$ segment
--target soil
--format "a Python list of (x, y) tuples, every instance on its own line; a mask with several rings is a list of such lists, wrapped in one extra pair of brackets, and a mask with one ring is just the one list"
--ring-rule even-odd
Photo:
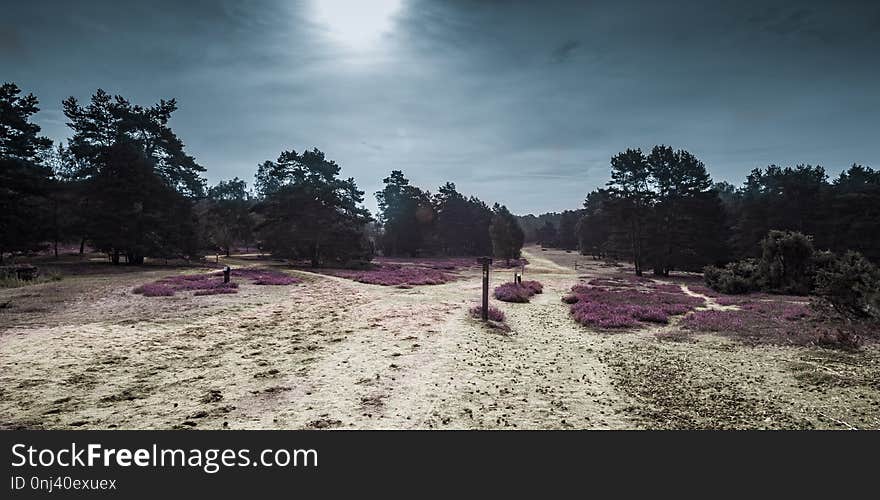
[[(286, 270), (306, 281), (291, 286), (260, 286), (242, 282), (237, 295), (145, 297), (131, 293), (134, 286), (193, 269), (149, 266), (121, 272), (103, 263), (65, 274), (59, 281), (0, 291), (0, 419), (0, 427), (62, 429), (273, 429), (631, 429), (776, 428), (880, 429), (880, 350), (875, 343), (856, 351), (777, 345), (748, 345), (729, 338), (681, 331), (676, 323), (617, 333), (597, 332), (573, 322), (561, 297), (579, 282), (620, 272), (618, 267), (572, 253), (528, 247), (524, 279), (541, 281), (545, 290), (524, 305), (491, 301), (505, 312), (510, 331), (487, 327), (467, 314), (480, 297), (480, 275), (475, 269), (458, 271), (459, 279), (448, 284), (405, 288), (370, 285), (300, 270)], [(512, 280), (513, 270), (492, 270), (492, 286)], [(251, 265), (255, 262), (232, 257), (220, 264)]]

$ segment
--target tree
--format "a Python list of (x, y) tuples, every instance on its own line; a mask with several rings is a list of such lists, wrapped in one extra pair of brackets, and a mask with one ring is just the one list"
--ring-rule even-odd
[(839, 257), (833, 258), (829, 264), (817, 272), (816, 281), (816, 295), (842, 318), (848, 322), (859, 319), (880, 318), (880, 269), (871, 263), (858, 252), (849, 251)]
[(557, 228), (549, 221), (545, 221), (543, 225), (536, 231), (536, 242), (542, 246), (547, 247), (553, 247), (557, 245), (558, 237)]
[(813, 264), (814, 247), (810, 237), (799, 232), (771, 230), (761, 243), (762, 255), (760, 263), (760, 272), (766, 288), (771, 291), (804, 295), (810, 292), (813, 286), (814, 273)]
[(252, 201), (245, 182), (237, 178), (227, 181), (222, 181), (208, 189), (206, 199), (201, 202), (199, 207), (200, 217), (206, 242), (214, 247), (223, 249), (224, 253), (229, 257), (231, 247), (237, 244), (247, 244), (253, 241), (253, 231), (254, 223), (251, 212)]
[(661, 145), (653, 148), (647, 160), (651, 183), (655, 192), (655, 201), (652, 212), (651, 240), (649, 244), (655, 274), (667, 276), (672, 269), (698, 270), (710, 263), (724, 259), (725, 217), (721, 201), (716, 191), (712, 190), (712, 182), (704, 164), (688, 151), (682, 150), (675, 151), (670, 147)]
[(489, 255), (492, 251), (492, 243), (489, 232), (493, 214), (492, 210), (482, 201), (474, 197), (467, 198), (457, 191), (454, 184), (448, 182), (438, 189), (438, 193), (433, 196), (432, 202), (436, 216), (436, 236), (438, 248), (441, 253), (447, 255)]
[(509, 267), (511, 259), (519, 258), (524, 241), (524, 234), (516, 219), (505, 206), (496, 203), (493, 208), (493, 215), (491, 225), (489, 229), (493, 250), (493, 255), (498, 258), (503, 258)]
[[(99, 88), (87, 106), (81, 106), (73, 96), (63, 101), (64, 112), (74, 133), (67, 146), (76, 167), (70, 178), (82, 183), (81, 204), (87, 208), (87, 234), (96, 247), (109, 253), (113, 262), (118, 264), (120, 255), (126, 255), (129, 263), (140, 264), (146, 256), (167, 257), (172, 254), (192, 255), (195, 250), (195, 226), (192, 215), (192, 200), (204, 195), (204, 180), (200, 175), (205, 169), (186, 153), (182, 142), (168, 125), (171, 115), (177, 108), (175, 99), (163, 100), (150, 107), (135, 106), (121, 96), (112, 97)], [(161, 222), (164, 226), (152, 227)]]
[(383, 250), (386, 255), (404, 255), (415, 256), (425, 248), (434, 219), (434, 214), (429, 193), (411, 185), (401, 171), (396, 170), (383, 180), (385, 187), (375, 194), (379, 209), (379, 221), (382, 225), (383, 233), (381, 240)]
[(558, 247), (567, 250), (574, 250), (578, 248), (579, 243), (577, 229), (578, 224), (583, 215), (582, 211), (578, 210), (567, 210), (562, 212), (558, 229), (556, 243)]
[(627, 149), (626, 151), (615, 156), (611, 160), (611, 179), (608, 183), (608, 204), (616, 219), (623, 229), (637, 276), (642, 276), (645, 254), (644, 250), (648, 219), (655, 194), (650, 189), (650, 172), (646, 158), (640, 149)]
[(362, 207), (363, 192), (358, 190), (353, 178), (343, 179), (338, 178), (341, 169), (337, 163), (326, 159), (323, 152), (314, 149), (300, 154), (292, 150), (282, 152), (274, 166), (266, 170), (264, 179), (258, 179), (262, 192), (266, 193), (265, 186), (276, 186), (253, 209), (263, 218), (256, 229), (264, 247), (274, 254), (283, 257), (308, 259), (314, 268), (329, 262), (343, 263), (353, 260), (369, 260), (372, 253), (364, 234), (365, 226), (371, 219), (369, 211)]
[(90, 237), (95, 247), (110, 254), (113, 263), (118, 265), (121, 256), (125, 256), (128, 264), (143, 264), (145, 256), (166, 257), (174, 255), (192, 256), (195, 252), (195, 225), (190, 202), (155, 173), (154, 165), (137, 144), (120, 141), (112, 145), (102, 155), (102, 168), (89, 180), (90, 189), (93, 193), (89, 204)]
[(69, 120), (68, 126), (74, 131), (74, 135), (69, 141), (69, 149), (76, 158), (83, 161), (82, 177), (89, 177), (97, 173), (104, 163), (104, 158), (111, 146), (119, 142), (126, 142), (139, 148), (143, 156), (151, 162), (154, 170), (168, 185), (185, 196), (196, 197), (204, 195), (204, 180), (200, 174), (206, 170), (184, 151), (184, 145), (168, 125), (171, 115), (177, 108), (176, 99), (164, 100), (150, 107), (135, 106), (121, 96), (112, 97), (101, 89), (97, 89), (88, 106), (80, 106), (77, 100), (71, 97), (63, 101), (63, 112)]
[(21, 95), (21, 89), (13, 83), (4, 83), (0, 88), (0, 263), (5, 252), (25, 251), (39, 248), (45, 237), (46, 197), (50, 183), (51, 170), (43, 165), (41, 155), (52, 145), (50, 140), (39, 135), (40, 127), (30, 121), (32, 116), (39, 111), (38, 100), (33, 94)]
[(583, 215), (577, 225), (578, 247), (583, 255), (589, 254), (596, 258), (604, 257), (608, 249), (608, 243), (610, 238), (612, 221), (609, 211), (608, 194), (606, 190), (598, 189), (587, 195), (584, 204)]
[(859, 252), (873, 262), (880, 262), (880, 171), (854, 164), (848, 170), (841, 173), (831, 186), (827, 211), (827, 241), (829, 247), (839, 252), (851, 249)]
[(734, 246), (740, 256), (755, 257), (760, 242), (771, 229), (797, 231), (814, 236), (820, 247), (829, 247), (826, 235), (828, 222), (824, 216), (828, 213), (825, 209), (825, 193), (827, 189), (827, 177), (823, 168), (819, 166), (799, 165), (795, 168), (772, 165), (763, 170), (755, 168), (748, 176), (743, 186), (739, 191), (740, 196), (739, 211), (736, 215), (736, 223), (734, 227)]

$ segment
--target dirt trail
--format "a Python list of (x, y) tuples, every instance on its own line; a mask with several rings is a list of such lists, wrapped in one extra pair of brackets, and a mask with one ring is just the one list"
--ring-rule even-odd
[(681, 289), (685, 294), (705, 300), (705, 305), (697, 308), (699, 310), (739, 310), (740, 308), (735, 305), (724, 305), (720, 304), (713, 298), (709, 296), (692, 291), (686, 284), (680, 284)]
[[(174, 270), (70, 278), (61, 282), (1, 292), (15, 307), (0, 328), (0, 427), (55, 428), (340, 428), (344, 429), (595, 428), (841, 427), (838, 421), (865, 429), (880, 424), (880, 399), (876, 387), (880, 351), (866, 349), (864, 354), (829, 355), (826, 351), (791, 347), (746, 347), (727, 339), (686, 334), (660, 340), (658, 333), (678, 333), (677, 323), (628, 333), (598, 333), (574, 323), (560, 297), (582, 278), (614, 276), (620, 268), (559, 251), (542, 252), (534, 247), (526, 249), (525, 279), (541, 281), (545, 290), (526, 305), (491, 301), (505, 312), (512, 332), (505, 336), (468, 317), (467, 310), (480, 299), (480, 274), (474, 270), (460, 271), (461, 279), (447, 284), (404, 289), (363, 284), (344, 279), (302, 272), (305, 284), (267, 288), (244, 283), (235, 295), (151, 298), (130, 294), (131, 287)], [(491, 287), (512, 279), (513, 270), (494, 270)], [(706, 297), (708, 308), (723, 307)], [(683, 286), (685, 293), (701, 296)]]

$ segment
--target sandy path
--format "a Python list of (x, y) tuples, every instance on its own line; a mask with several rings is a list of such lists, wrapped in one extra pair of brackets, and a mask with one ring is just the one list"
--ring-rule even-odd
[[(51, 294), (68, 295), (55, 314), (24, 315), (3, 329), (0, 347), (0, 425), (8, 427), (53, 428), (495, 428), (613, 427), (620, 424), (613, 415), (618, 399), (610, 388), (609, 375), (599, 358), (610, 343), (602, 336), (587, 335), (569, 319), (559, 297), (577, 280), (576, 273), (531, 252), (526, 277), (543, 282), (547, 290), (530, 304), (498, 304), (508, 314), (512, 335), (500, 335), (467, 316), (467, 308), (479, 300), (479, 273), (465, 270), (457, 282), (408, 290), (357, 283), (339, 278), (301, 273), (311, 281), (292, 287), (243, 286), (235, 296), (148, 298), (130, 294), (132, 284), (157, 277), (155, 272), (118, 278), (95, 277), (81, 283), (75, 279), (52, 285)], [(492, 286), (511, 279), (513, 270), (493, 271)], [(50, 293), (49, 288), (33, 289), (20, 294)], [(79, 290), (87, 290), (90, 300), (83, 301)]]
[[(860, 354), (782, 346), (750, 347), (709, 335), (661, 336), (676, 333), (678, 318), (666, 325), (625, 333), (597, 333), (574, 323), (560, 299), (581, 276), (598, 277), (615, 275), (619, 268), (570, 254), (529, 248), (525, 278), (543, 282), (544, 292), (527, 304), (492, 303), (505, 311), (512, 332), (505, 336), (468, 317), (467, 308), (479, 300), (479, 272), (462, 271), (460, 280), (443, 285), (398, 289), (300, 272), (307, 282), (289, 287), (263, 287), (245, 284), (232, 296), (149, 298), (130, 294), (131, 287), (175, 270), (146, 270), (139, 273), (77, 277), (50, 284), (0, 292), (0, 297), (13, 303), (0, 327), (0, 427), (55, 428), (328, 428), (352, 429), (469, 428), (794, 428), (806, 426), (875, 428), (880, 421), (880, 398), (877, 391), (880, 351), (870, 347)], [(514, 270), (494, 270), (491, 287), (511, 279)]]
[[(351, 311), (351, 316), (363, 319), (360, 325), (350, 324), (351, 333), (336, 343), (325, 346), (308, 367), (279, 380), (278, 390), (253, 395), (237, 402), (235, 411), (221, 418), (237, 427), (430, 428), (501, 428), (612, 427), (619, 424), (613, 410), (618, 401), (610, 386), (609, 376), (599, 357), (608, 344), (604, 338), (586, 335), (567, 316), (567, 309), (558, 299), (576, 280), (574, 273), (545, 259), (527, 256), (536, 266), (527, 268), (528, 278), (541, 280), (548, 288), (530, 304), (497, 304), (507, 312), (513, 333), (505, 336), (486, 329), (465, 315), (466, 308), (479, 299), (479, 275), (465, 272), (465, 279), (445, 285), (404, 290), (371, 286), (331, 278), (344, 286), (360, 290), (368, 300)], [(506, 270), (493, 273), (493, 286), (510, 278)], [(212, 426), (218, 421), (205, 421)]]

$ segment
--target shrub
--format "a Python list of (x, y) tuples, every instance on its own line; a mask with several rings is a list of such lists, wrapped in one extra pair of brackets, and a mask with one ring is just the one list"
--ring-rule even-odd
[(572, 293), (563, 297), (563, 302), (571, 304), (570, 311), (574, 320), (584, 325), (611, 329), (636, 327), (641, 323), (668, 323), (669, 316), (683, 314), (705, 303), (703, 299), (685, 294), (679, 285), (657, 284), (649, 280), (638, 280), (623, 284), (616, 282), (614, 288), (584, 285), (578, 285), (572, 288)]
[(156, 283), (151, 284), (147, 284), (141, 285), (133, 289), (133, 293), (143, 295), (148, 297), (167, 296), (174, 296), (174, 289), (167, 285)]
[(320, 272), (368, 284), (372, 284), (386, 286), (413, 285), (432, 285), (443, 284), (456, 279), (454, 275), (437, 268), (411, 265), (379, 264), (368, 270), (327, 269)]
[(534, 288), (511, 282), (497, 286), (494, 291), (494, 297), (498, 300), (506, 302), (523, 303), (529, 302), (529, 300), (535, 293)]
[(543, 293), (543, 287), (541, 283), (537, 281), (531, 280), (533, 281), (522, 281), (520, 285), (529, 289), (535, 294), (539, 294)]
[(746, 259), (741, 261), (729, 263), (724, 268), (720, 268), (713, 266), (707, 266), (704, 270), (704, 279), (708, 287), (719, 292), (729, 294), (739, 294), (748, 293), (760, 289), (760, 265), (753, 259)]
[(846, 320), (856, 320), (872, 318), (880, 318), (880, 269), (865, 259), (860, 253), (851, 251), (839, 257), (834, 259), (818, 271), (816, 278), (816, 293), (821, 303), (829, 307)]
[(811, 291), (813, 282), (813, 260), (814, 250), (811, 237), (799, 232), (771, 230), (761, 243), (762, 253), (760, 264), (760, 272), (764, 287), (769, 290), (777, 292), (805, 295)]
[[(501, 323), (505, 322), (506, 317), (503, 311), (494, 306), (490, 305), (488, 308), (488, 319), (494, 321)], [(469, 311), (472, 318), (478, 319), (482, 318), (482, 305), (476, 305), (471, 307)]]

